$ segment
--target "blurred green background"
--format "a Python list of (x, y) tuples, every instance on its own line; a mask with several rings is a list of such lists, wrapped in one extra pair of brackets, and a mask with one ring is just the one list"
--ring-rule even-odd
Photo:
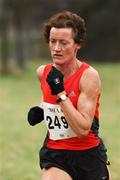
[[(27, 113), (30, 107), (35, 105), (39, 103), (40, 98), (40, 94), (39, 83), (36, 77), (35, 73), (36, 69), (40, 64), (44, 64), (48, 62), (40, 59), (39, 62), (34, 62), (34, 64), (29, 65), (29, 69), (23, 72), (16, 75), (1, 76), (0, 79), (0, 160), (1, 164), (0, 171), (0, 180), (40, 180), (40, 174), (38, 154), (44, 138), (46, 133), (45, 125), (42, 123), (33, 127), (29, 126), (27, 122)], [(102, 92), (100, 108), (100, 135), (104, 140), (108, 149), (109, 158), (111, 163), (110, 168), (113, 180), (120, 180), (120, 173), (119, 169), (120, 165), (120, 145), (119, 141), (120, 133), (120, 123), (119, 119), (120, 115), (120, 110), (119, 106), (120, 102), (120, 82), (119, 84), (120, 63), (116, 64), (111, 63), (107, 64), (92, 63), (92, 66), (96, 68), (101, 76), (102, 86)]]
[(44, 0), (0, 0), (0, 180), (36, 180), (40, 179), (40, 173), (38, 153), (46, 133), (44, 122), (34, 127), (30, 127), (27, 122), (27, 113), (30, 107), (39, 104), (41, 93), (36, 75), (36, 69), (39, 65), (51, 62), (47, 45), (44, 41), (43, 36), (43, 22), (53, 14), (62, 10), (70, 10), (77, 13), (85, 18), (87, 28), (88, 40), (85, 48), (81, 49), (78, 55), (79, 59), (84, 59), (97, 69), (100, 75), (102, 83), (102, 92), (100, 110), (100, 134), (106, 143), (111, 164), (110, 168), (113, 180), (120, 180), (120, 175), (119, 171), (120, 163), (120, 145), (119, 141), (120, 133), (120, 120), (119, 122), (120, 112), (119, 108), (120, 100), (120, 85), (119, 81), (120, 73), (120, 49), (119, 45), (120, 39), (120, 13), (119, 9), (120, 5), (120, 0), (71, 0), (67, 1), (61, 0), (54, 0), (50, 1)]

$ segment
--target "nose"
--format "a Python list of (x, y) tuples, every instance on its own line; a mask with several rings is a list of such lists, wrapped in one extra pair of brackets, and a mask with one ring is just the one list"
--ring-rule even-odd
[(61, 49), (60, 43), (58, 41), (55, 43), (54, 50), (56, 51), (60, 51)]

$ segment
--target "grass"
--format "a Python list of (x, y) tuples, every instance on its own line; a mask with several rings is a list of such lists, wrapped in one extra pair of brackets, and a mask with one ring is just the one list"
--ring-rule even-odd
[[(38, 153), (43, 141), (46, 131), (43, 123), (34, 127), (30, 127), (27, 122), (27, 113), (30, 107), (39, 104), (40, 97), (41, 93), (39, 87), (39, 83), (36, 77), (35, 72), (38, 65), (36, 61), (29, 69), (22, 73), (17, 75), (1, 76), (0, 79), (0, 164), (0, 180), (40, 180), (40, 173)], [(114, 180), (120, 180), (120, 175), (119, 171), (120, 163), (120, 145), (119, 141), (120, 133), (120, 107), (120, 87), (119, 78), (120, 68), (120, 64), (114, 64), (92, 64), (99, 72), (101, 78), (102, 84), (102, 92), (100, 110), (101, 114), (100, 117), (101, 126), (100, 133), (104, 140), (107, 146), (108, 150), (109, 157), (111, 162), (110, 170)]]
[(109, 157), (111, 162), (111, 166), (110, 167), (113, 180), (119, 180), (120, 178), (119, 168), (120, 166), (120, 143), (119, 139), (120, 135), (120, 84), (119, 80), (120, 72), (120, 64), (106, 64), (103, 66), (104, 65), (100, 65), (96, 68), (98, 68), (101, 76), (102, 84), (102, 89), (101, 108), (100, 107), (101, 115), (101, 130), (102, 136), (107, 144)]

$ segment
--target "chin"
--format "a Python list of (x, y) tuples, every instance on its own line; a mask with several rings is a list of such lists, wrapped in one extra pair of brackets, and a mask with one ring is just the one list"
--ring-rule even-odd
[(57, 65), (61, 65), (64, 64), (63, 60), (61, 59), (53, 59), (53, 63)]

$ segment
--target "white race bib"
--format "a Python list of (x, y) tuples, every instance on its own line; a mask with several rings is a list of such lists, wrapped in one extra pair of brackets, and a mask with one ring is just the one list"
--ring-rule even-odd
[(62, 110), (60, 106), (59, 105), (47, 103), (43, 102), (44, 116), (44, 118), (45, 122), (50, 134), (50, 139), (55, 140), (65, 139), (67, 138), (76, 137), (76, 135), (72, 130), (68, 124), (66, 120)]

